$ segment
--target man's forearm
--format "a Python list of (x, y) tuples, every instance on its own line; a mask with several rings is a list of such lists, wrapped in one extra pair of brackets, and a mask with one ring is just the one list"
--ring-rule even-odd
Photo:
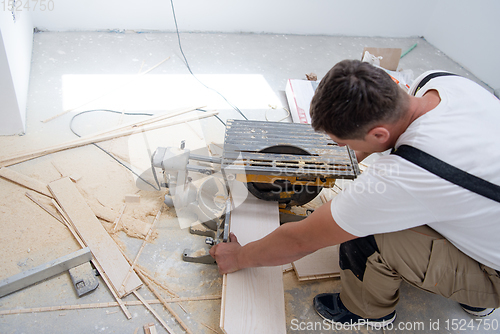
[(210, 250), (210, 254), (216, 259), (220, 273), (229, 273), (245, 268), (263, 266), (274, 266), (289, 263), (297, 260), (304, 256), (322, 248), (344, 242), (356, 238), (342, 229), (338, 226), (331, 215), (330, 206), (330, 201), (314, 211), (311, 215), (300, 221), (282, 225), (277, 229), (262, 239), (249, 243), (242, 247), (237, 241), (237, 236), (230, 234), (230, 242), (217, 244)]
[(330, 210), (330, 201), (317, 209), (309, 216), (303, 220), (296, 222), (284, 224), (267, 236), (261, 239), (248, 244), (242, 247), (238, 256), (239, 265), (243, 268), (261, 266), (272, 266), (286, 264), (297, 260), (322, 248), (340, 243), (356, 237), (346, 232), (339, 227), (333, 219)]
[(296, 225), (301, 223), (299, 221), (282, 225), (277, 229), (265, 237), (256, 241), (247, 244), (241, 248), (238, 257), (238, 263), (241, 269), (250, 267), (271, 266), (275, 266), (293, 262), (317, 250), (309, 245), (306, 244), (297, 237), (297, 231), (299, 227)]

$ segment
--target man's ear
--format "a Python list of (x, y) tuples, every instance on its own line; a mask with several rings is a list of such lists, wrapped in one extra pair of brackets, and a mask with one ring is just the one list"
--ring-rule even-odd
[(379, 144), (384, 144), (388, 142), (391, 136), (390, 132), (386, 127), (382, 126), (377, 126), (370, 130), (367, 135), (367, 140), (375, 142)]

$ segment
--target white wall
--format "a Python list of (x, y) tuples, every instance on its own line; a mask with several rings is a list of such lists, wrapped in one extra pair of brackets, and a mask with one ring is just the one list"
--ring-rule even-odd
[[(173, 0), (180, 31), (272, 33), (287, 34), (311, 34), (396, 37), (423, 36), (431, 43), (468, 69), (494, 89), (500, 88), (500, 68), (495, 61), (500, 53), (499, 37), (500, 21), (497, 17), (500, 12), (500, 0), (421, 0), (417, 2), (408, 0), (254, 0), (250, 1), (224, 0)], [(53, 31), (92, 30), (107, 30), (111, 29), (175, 31), (170, 0), (48, 0), (53, 7), (49, 10), (33, 12), (34, 25), (40, 29)]]
[(500, 89), (500, 0), (479, 0), (475, 1), (461, 0), (439, 0), (434, 7), (428, 23), (422, 34), (429, 42), (461, 64), (494, 89)]
[(26, 114), (26, 108), (33, 41), (33, 27), (30, 12), (17, 13), (15, 22), (11, 12), (0, 8), (0, 105), (0, 135), (11, 135), (25, 132)]
[[(277, 33), (290, 34), (315, 34), (369, 36), (415, 36), (421, 33), (421, 19), (435, 0), (420, 0), (417, 7), (413, 1), (389, 0), (254, 0), (250, 1), (232, 0), (174, 0), (174, 4), (180, 31)], [(34, 11), (34, 25), (40, 29), (56, 31), (114, 29), (174, 31), (174, 27), (170, 0), (52, 0), (54, 7), (52, 11)]]

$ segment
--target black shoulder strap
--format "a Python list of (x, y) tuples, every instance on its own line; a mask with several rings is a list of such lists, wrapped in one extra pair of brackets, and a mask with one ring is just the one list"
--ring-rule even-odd
[(446, 180), (462, 187), (476, 193), (498, 202), (500, 202), (500, 186), (497, 185), (464, 171), (449, 164), (412, 146), (406, 145), (401, 145), (396, 150), (391, 153), (399, 156), (415, 164), (440, 177)]
[(419, 83), (417, 86), (413, 95), (417, 95), (415, 94), (429, 81), (434, 78), (442, 76), (457, 76), (456, 74), (448, 72), (433, 72), (435, 73), (431, 73), (423, 78)]

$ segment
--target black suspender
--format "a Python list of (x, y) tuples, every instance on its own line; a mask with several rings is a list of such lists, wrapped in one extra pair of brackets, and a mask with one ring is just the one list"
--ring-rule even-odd
[(434, 78), (442, 76), (457, 76), (456, 74), (448, 72), (435, 72), (426, 76), (421, 80), (417, 86), (413, 95), (417, 95), (415, 94), (429, 81)]
[(446, 180), (462, 187), (476, 193), (498, 202), (500, 202), (500, 186), (497, 185), (457, 168), (418, 149), (408, 145), (400, 145), (395, 151), (391, 153), (399, 156), (415, 164), (440, 177)]
[[(500, 186), (497, 185), (464, 171), (449, 164), (414, 147), (407, 145), (402, 145), (390, 153), (397, 155), (446, 180), (464, 188), (498, 202), (500, 202)], [(414, 95), (430, 80), (436, 77), (443, 76), (454, 75), (456, 74), (445, 72), (436, 72), (428, 75), (419, 83), (415, 91)]]

